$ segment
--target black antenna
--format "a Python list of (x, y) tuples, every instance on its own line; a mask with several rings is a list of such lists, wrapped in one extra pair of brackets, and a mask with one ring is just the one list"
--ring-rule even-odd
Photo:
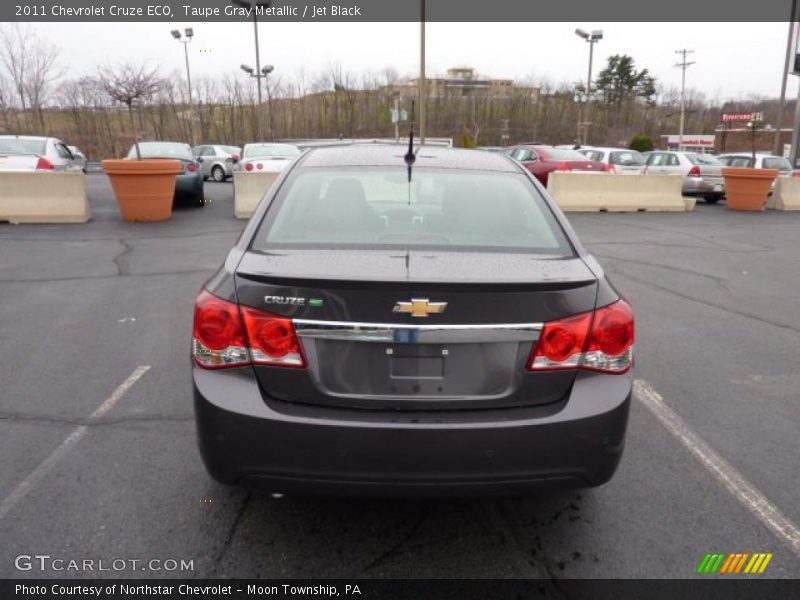
[[(412, 99), (409, 138), (409, 143), (408, 150), (404, 157), (404, 160), (407, 166), (408, 174), (408, 181), (410, 184), (412, 177), (412, 167), (416, 160), (416, 156), (413, 150), (414, 126), (414, 114), (415, 104)], [(410, 189), (409, 191), (409, 203), (410, 201)]]

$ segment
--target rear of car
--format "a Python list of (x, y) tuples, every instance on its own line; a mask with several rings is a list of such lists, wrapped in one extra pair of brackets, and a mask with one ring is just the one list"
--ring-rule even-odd
[(301, 154), (301, 150), (296, 145), (279, 143), (255, 143), (245, 145), (242, 150), (242, 155), (236, 169), (248, 172), (256, 172), (279, 173)]
[(312, 150), (285, 171), (262, 202), (221, 269), (207, 282), (196, 303), (192, 348), (194, 392), (199, 444), (206, 467), (217, 480), (285, 493), (408, 495), (524, 493), (544, 487), (599, 485), (612, 477), (622, 453), (632, 382), (633, 314), (604, 276), (598, 264), (585, 254), (555, 204), (537, 188), (529, 174), (504, 157), (467, 151), (422, 148), (410, 177), (395, 147), (356, 147)]
[(598, 173), (608, 172), (605, 164), (588, 158), (576, 150), (543, 146), (519, 146), (508, 150), (508, 155), (518, 161), (536, 177), (543, 185), (547, 185), (549, 174), (555, 171), (574, 171)]
[[(752, 153), (733, 153), (717, 156), (718, 160), (725, 166), (737, 168), (751, 168), (776, 169), (779, 171), (779, 177), (790, 177), (795, 176), (795, 170), (792, 168), (791, 163), (787, 158), (783, 157), (760, 153), (755, 154), (755, 161)], [(774, 190), (777, 181), (773, 181), (770, 193)]]
[[(185, 203), (200, 207), (204, 206), (204, 179), (200, 165), (194, 158), (191, 147), (187, 144), (175, 142), (147, 141), (138, 144), (141, 159), (173, 159), (180, 160), (183, 168), (176, 178), (174, 202), (179, 203)], [(137, 159), (137, 150), (135, 145), (130, 148), (126, 159), (131, 160)]]
[(616, 148), (582, 148), (578, 151), (591, 160), (605, 164), (608, 172), (612, 174), (625, 175), (640, 175), (645, 173), (645, 157), (637, 151), (628, 149)]
[(646, 154), (646, 173), (650, 174), (673, 175), (683, 176), (682, 193), (685, 196), (704, 198), (707, 203), (712, 204), (717, 202), (724, 197), (724, 179), (722, 172), (723, 164), (713, 155), (698, 153), (662, 151), (654, 151)]
[(0, 171), (57, 172), (73, 172), (80, 171), (81, 167), (65, 144), (56, 138), (35, 136), (1, 135), (0, 140)]

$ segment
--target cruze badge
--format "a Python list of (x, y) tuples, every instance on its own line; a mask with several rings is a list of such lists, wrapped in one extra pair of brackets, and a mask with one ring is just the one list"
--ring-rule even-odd
[(442, 314), (447, 306), (447, 302), (431, 302), (427, 299), (411, 299), (411, 302), (397, 302), (394, 307), (392, 312), (399, 313), (409, 314), (413, 317), (422, 318), (427, 317), (431, 314)]

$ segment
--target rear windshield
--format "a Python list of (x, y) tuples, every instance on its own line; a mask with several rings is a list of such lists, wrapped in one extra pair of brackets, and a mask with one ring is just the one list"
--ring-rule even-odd
[(753, 162), (751, 157), (741, 156), (726, 156), (719, 159), (724, 165), (734, 167), (752, 167)]
[(542, 198), (523, 174), (417, 168), (409, 185), (405, 167), (329, 168), (297, 168), (283, 184), (251, 244), (252, 250), (263, 251), (280, 247), (373, 248), (475, 250), (510, 250), (571, 257), (574, 253), (562, 230)]
[(584, 161), (588, 158), (576, 150), (555, 148), (542, 149), (541, 153), (547, 155), (551, 160), (568, 161)]
[(792, 170), (791, 164), (788, 159), (781, 157), (764, 157), (763, 162), (763, 167), (769, 169), (777, 169), (785, 171)]
[(237, 155), (241, 153), (241, 149), (239, 147), (231, 146), (220, 146), (223, 150), (229, 154), (233, 155)]
[[(167, 142), (139, 142), (139, 148), (142, 158), (169, 158), (193, 160), (192, 150), (187, 144)], [(128, 154), (128, 158), (137, 158), (135, 146), (132, 146)]]
[(610, 163), (615, 165), (624, 166), (642, 166), (646, 163), (644, 157), (637, 151), (628, 150), (626, 151), (616, 151), (610, 153)]
[(0, 138), (0, 154), (11, 155), (20, 155), (31, 154), (44, 155), (46, 148), (46, 141), (42, 139)]
[(288, 158), (297, 156), (302, 152), (295, 146), (287, 144), (250, 144), (244, 147), (244, 157), (249, 158), (257, 158), (280, 157)]
[(604, 156), (604, 152), (596, 150), (580, 150), (579, 152), (584, 155), (588, 159), (594, 161), (602, 162)]
[(716, 157), (706, 154), (687, 153), (686, 156), (692, 164), (696, 165), (719, 166), (724, 166)]

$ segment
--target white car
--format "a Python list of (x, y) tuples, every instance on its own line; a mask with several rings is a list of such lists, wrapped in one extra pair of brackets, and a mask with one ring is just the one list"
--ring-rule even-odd
[(645, 173), (645, 158), (642, 154), (635, 150), (621, 148), (601, 147), (582, 147), (578, 151), (585, 155), (589, 159), (606, 164), (608, 168), (608, 172), (613, 174), (638, 175)]
[(65, 172), (80, 172), (82, 168), (80, 163), (62, 141), (56, 138), (39, 136), (0, 135), (0, 171), (9, 171), (46, 172), (50, 171)]
[(277, 143), (254, 143), (244, 145), (239, 162), (235, 166), (236, 170), (248, 172), (280, 172), (303, 152), (296, 146), (291, 144)]

